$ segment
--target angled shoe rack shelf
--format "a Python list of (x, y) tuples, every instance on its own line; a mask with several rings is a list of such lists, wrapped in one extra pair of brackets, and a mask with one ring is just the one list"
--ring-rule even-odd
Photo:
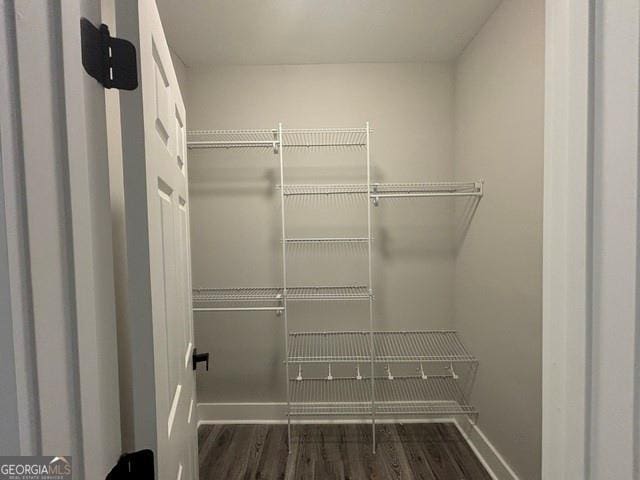
[[(448, 417), (460, 415), (476, 418), (478, 412), (468, 402), (478, 364), (477, 360), (466, 348), (455, 331), (381, 331), (376, 329), (373, 309), (374, 295), (372, 268), (372, 211), (382, 200), (439, 197), (474, 197), (479, 201), (483, 194), (483, 182), (372, 183), (371, 176), (370, 139), (372, 132), (368, 123), (364, 127), (323, 129), (283, 129), (281, 123), (278, 128), (255, 130), (202, 130), (188, 132), (188, 148), (193, 149), (219, 148), (260, 149), (278, 156), (280, 165), (279, 191), (281, 208), (282, 285), (277, 287), (251, 288), (196, 288), (193, 292), (194, 312), (230, 312), (271, 311), (281, 316), (284, 324), (289, 446), (291, 447), (291, 418), (343, 416), (369, 419), (372, 424), (373, 452), (376, 447), (376, 418), (388, 416)], [(287, 268), (287, 252), (291, 247), (315, 244), (360, 244), (366, 248), (368, 261), (368, 283), (364, 285), (321, 285), (299, 286), (290, 284)], [(286, 200), (292, 197), (346, 196), (367, 200), (367, 233), (357, 237), (287, 237)], [(326, 149), (362, 152), (365, 162), (366, 183), (310, 184), (292, 184), (285, 181), (285, 155), (287, 151), (321, 151)], [(368, 301), (369, 327), (358, 331), (335, 331), (291, 332), (288, 323), (288, 303), (310, 301)], [(332, 376), (332, 364), (352, 365), (354, 375), (349, 378)], [(327, 369), (327, 377), (305, 377), (305, 367)], [(400, 365), (414, 365), (416, 374), (409, 376), (392, 374)], [(361, 375), (361, 366), (367, 366), (369, 376)], [(384, 368), (385, 376), (377, 374)]]

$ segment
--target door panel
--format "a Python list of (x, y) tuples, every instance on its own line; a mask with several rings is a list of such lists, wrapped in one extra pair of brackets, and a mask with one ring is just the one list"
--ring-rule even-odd
[[(145, 238), (144, 229), (138, 224), (147, 225), (148, 259), (146, 264), (139, 258), (131, 259), (135, 266), (149, 272), (146, 287), (151, 300), (145, 303), (144, 292), (137, 291), (130, 300), (145, 307), (153, 338), (153, 359), (141, 352), (137, 361), (153, 363), (153, 401), (156, 411), (156, 430), (151, 442), (157, 454), (158, 479), (197, 479), (197, 454), (195, 410), (195, 380), (191, 360), (193, 346), (189, 238), (189, 201), (187, 183), (187, 164), (185, 144), (185, 109), (156, 7), (152, 0), (140, 0), (136, 2), (118, 2), (118, 20), (127, 14), (128, 34), (137, 38), (139, 57), (139, 88), (135, 93), (142, 109), (123, 109), (123, 134), (125, 176), (129, 167), (132, 173), (130, 182), (125, 181), (125, 195), (128, 190), (135, 199), (126, 206), (126, 214), (132, 216), (127, 233), (132, 242)], [(145, 397), (149, 402), (149, 395), (134, 396), (135, 408), (142, 409)], [(125, 124), (142, 127), (136, 132), (136, 128), (124, 128)], [(143, 176), (139, 170), (141, 162), (145, 168)], [(125, 115), (137, 117), (125, 122)], [(146, 195), (140, 195), (140, 189), (146, 191)]]

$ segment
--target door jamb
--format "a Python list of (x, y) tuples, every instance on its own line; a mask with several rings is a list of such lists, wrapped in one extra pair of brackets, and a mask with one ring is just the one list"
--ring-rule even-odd
[(19, 381), (14, 395), (18, 398), (28, 396), (29, 401), (6, 413), (17, 414), (20, 439), (17, 454), (34, 455), (72, 456), (74, 476), (82, 478), (103, 478), (121, 455), (116, 344), (106, 138), (104, 123), (94, 123), (105, 114), (103, 89), (94, 90), (81, 67), (80, 15), (99, 20), (100, 6), (90, 0), (66, 0), (62, 2), (24, 2), (9, 0), (2, 3), (0, 19), (4, 23), (1, 53), (14, 82), (12, 102), (2, 103), (14, 108), (0, 116), (1, 132), (12, 131), (13, 138), (2, 137), (2, 173), (10, 171), (13, 175), (4, 177), (4, 201), (0, 205), (17, 231), (6, 233), (7, 255), (13, 262), (8, 272), (0, 272), (0, 281), (8, 281), (13, 329), (13, 371)]

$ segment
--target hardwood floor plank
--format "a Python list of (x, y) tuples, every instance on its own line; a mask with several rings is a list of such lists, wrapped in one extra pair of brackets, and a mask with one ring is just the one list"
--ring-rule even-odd
[(432, 470), (427, 457), (420, 443), (420, 438), (417, 436), (403, 424), (396, 425), (398, 437), (404, 448), (413, 477), (417, 480), (437, 480)]
[(356, 425), (340, 425), (341, 439), (340, 450), (343, 460), (345, 472), (345, 480), (351, 480), (368, 479), (373, 478), (374, 464), (374, 460), (371, 445), (371, 426), (364, 424), (358, 424)]
[(418, 439), (418, 443), (425, 453), (432, 472), (437, 480), (465, 480), (462, 472), (449, 453), (442, 441), (435, 424), (415, 424), (406, 426)]
[(248, 450), (247, 465), (243, 479), (248, 480), (256, 478), (260, 459), (262, 456), (266, 441), (267, 434), (269, 430), (269, 427), (265, 425), (256, 425), (253, 431), (253, 436)]
[(292, 453), (288, 454), (286, 425), (202, 425), (198, 431), (200, 474), (201, 480), (255, 480), (384, 480), (393, 479), (412, 480), (489, 480), (489, 475), (455, 426), (451, 424), (386, 424), (377, 426), (378, 449), (375, 456), (371, 450), (371, 424), (311, 425), (293, 425)]
[(377, 435), (378, 439), (377, 443), (376, 464), (376, 478), (387, 479), (402, 479), (411, 478), (410, 470), (403, 446), (399, 441), (394, 425), (388, 424), (382, 424), (377, 427)]
[(287, 433), (286, 426), (276, 425), (274, 426), (268, 426), (261, 455), (259, 459), (254, 478), (260, 480), (280, 480), (285, 478), (285, 474), (290, 456), (287, 447)]

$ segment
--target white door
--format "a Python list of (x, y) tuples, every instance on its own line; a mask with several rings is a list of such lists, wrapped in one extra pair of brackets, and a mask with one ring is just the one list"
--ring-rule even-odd
[(138, 51), (139, 87), (133, 91), (120, 93), (121, 110), (127, 255), (129, 288), (128, 314), (133, 321), (131, 348), (133, 391), (133, 413), (135, 426), (136, 448), (150, 447), (156, 452), (157, 479), (197, 479), (197, 442), (195, 418), (195, 379), (191, 361), (193, 348), (189, 236), (189, 202), (187, 184), (185, 109), (156, 6), (154, 0), (140, 0), (136, 2), (116, 1), (116, 21), (118, 36), (134, 43)]

